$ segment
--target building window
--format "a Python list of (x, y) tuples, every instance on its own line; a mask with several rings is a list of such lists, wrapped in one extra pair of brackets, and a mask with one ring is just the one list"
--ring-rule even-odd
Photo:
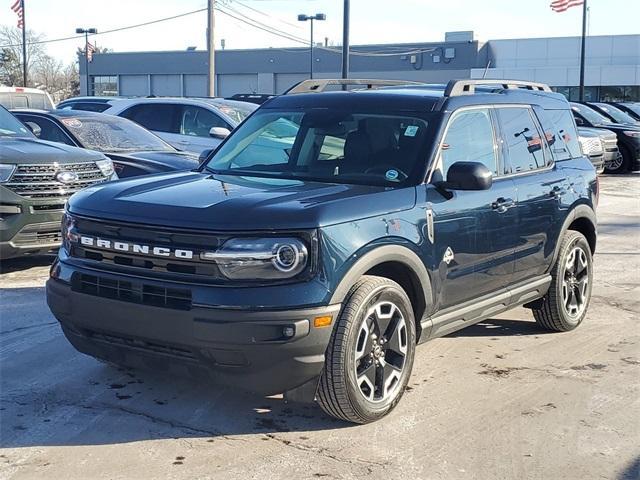
[[(640, 86), (585, 86), (585, 101), (600, 102), (622, 101), (631, 102), (635, 102), (640, 101)], [(552, 87), (553, 90), (564, 95), (570, 101), (579, 101), (579, 87), (575, 86), (559, 86), (557, 87)]]
[(118, 80), (117, 76), (91, 76), (91, 86), (92, 94), (96, 96), (114, 96), (118, 95)]

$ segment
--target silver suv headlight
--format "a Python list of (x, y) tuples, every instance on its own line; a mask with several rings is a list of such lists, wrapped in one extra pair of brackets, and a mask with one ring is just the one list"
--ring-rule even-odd
[(226, 241), (219, 250), (208, 252), (202, 252), (200, 256), (201, 260), (215, 262), (224, 276), (232, 280), (275, 280), (292, 278), (304, 271), (309, 261), (309, 252), (307, 246), (302, 240), (295, 238), (270, 238), (234, 238)]
[(6, 182), (10, 179), (13, 174), (14, 170), (15, 172), (16, 165), (10, 164), (0, 164), (0, 183), (2, 183)]
[(113, 162), (109, 159), (102, 159), (104, 160), (99, 160), (95, 161), (96, 164), (102, 173), (105, 177), (110, 177), (114, 172)]

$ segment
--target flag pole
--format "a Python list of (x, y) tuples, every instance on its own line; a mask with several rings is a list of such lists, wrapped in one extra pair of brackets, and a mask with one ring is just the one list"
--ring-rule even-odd
[(586, 36), (587, 14), (587, 0), (584, 0), (583, 5), (582, 31), (581, 46), (580, 69), (579, 96), (580, 101), (583, 102), (584, 100), (584, 93), (585, 87), (584, 83), (585, 69), (585, 52)]
[(23, 86), (27, 88), (27, 54), (26, 35), (26, 31), (25, 8), (25, 0), (21, 0), (22, 14), (22, 33), (23, 67)]

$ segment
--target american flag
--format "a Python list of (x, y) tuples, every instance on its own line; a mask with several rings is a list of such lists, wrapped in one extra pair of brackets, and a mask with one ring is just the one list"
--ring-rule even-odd
[(16, 0), (16, 1), (11, 7), (12, 11), (13, 11), (17, 14), (18, 18), (17, 27), (23, 29), (24, 27), (24, 17), (23, 0)]
[(93, 55), (96, 49), (95, 50), (95, 46), (88, 42), (86, 46), (86, 50), (87, 50), (86, 54), (87, 56), (87, 60), (90, 62), (92, 62)]
[(554, 0), (550, 5), (551, 9), (555, 12), (563, 12), (567, 10), (572, 7), (581, 5), (585, 4), (583, 0)]

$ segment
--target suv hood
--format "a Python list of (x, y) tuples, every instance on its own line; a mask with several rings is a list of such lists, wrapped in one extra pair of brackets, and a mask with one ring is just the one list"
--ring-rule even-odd
[(319, 183), (267, 178), (227, 176), (196, 172), (178, 172), (133, 178), (96, 187), (89, 187), (74, 195), (69, 202), (70, 213), (92, 217), (127, 222), (172, 227), (224, 231), (309, 229), (412, 208), (415, 204), (416, 194), (415, 187), (392, 189), (386, 187)]
[(48, 164), (56, 162), (61, 163), (71, 163), (95, 161), (106, 158), (100, 153), (86, 150), (58, 143), (50, 142), (33, 138), (10, 138), (4, 137), (0, 139), (0, 163), (19, 164)]

